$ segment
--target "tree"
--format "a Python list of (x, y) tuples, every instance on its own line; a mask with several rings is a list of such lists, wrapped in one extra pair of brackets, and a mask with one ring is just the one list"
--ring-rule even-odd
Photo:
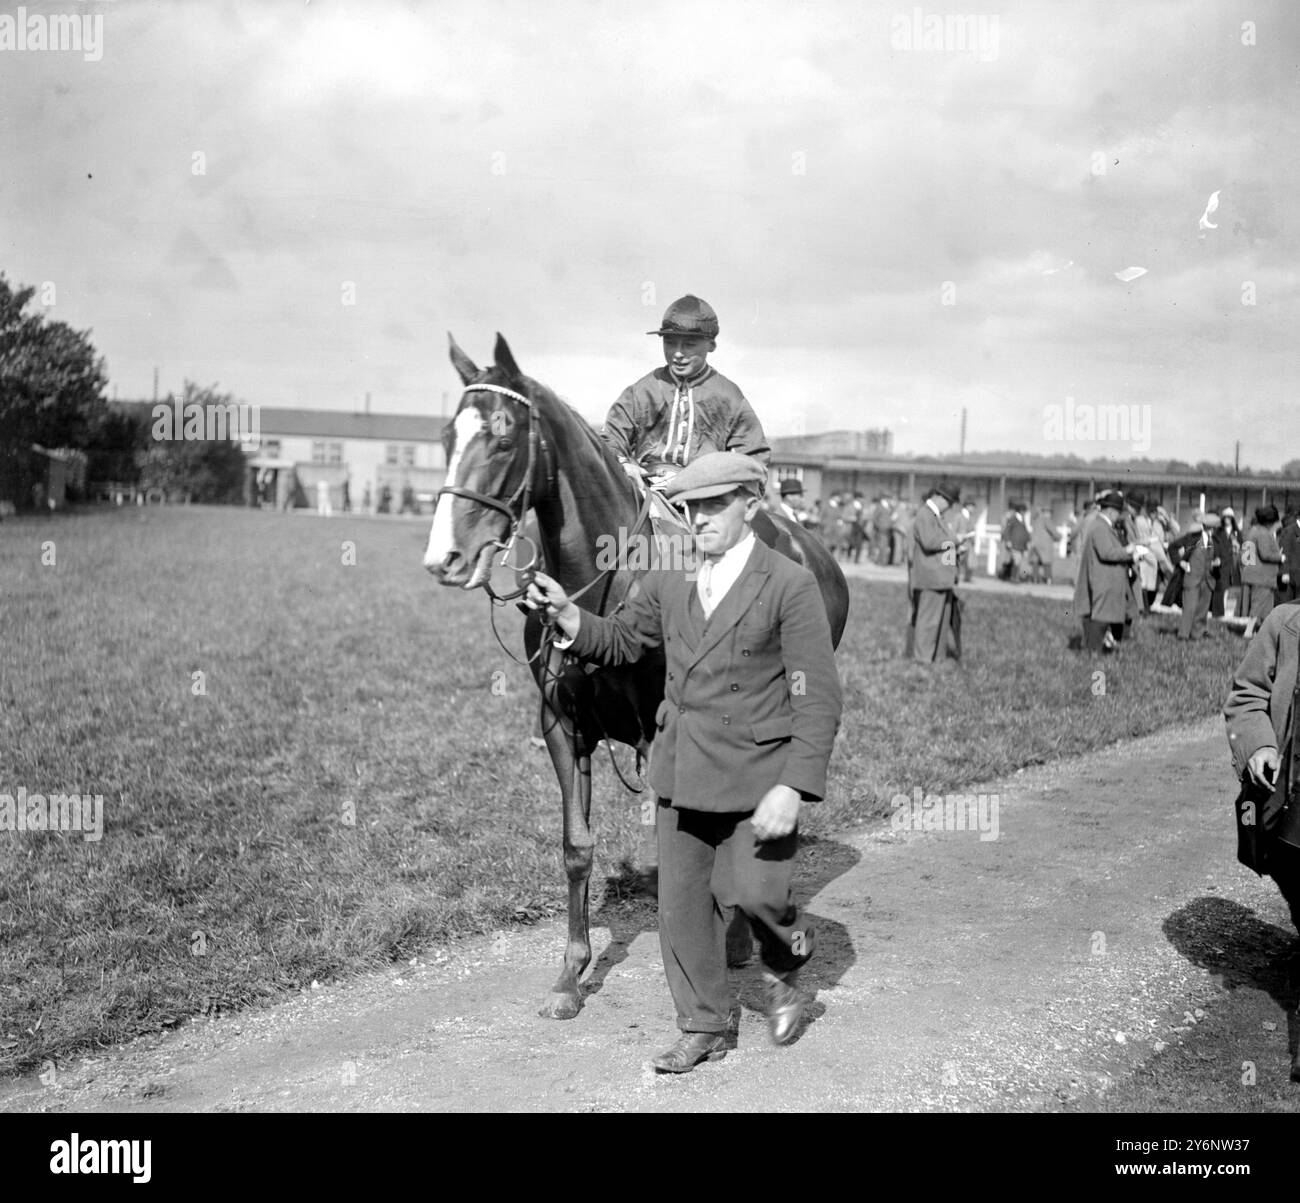
[(1280, 470), (1281, 475), (1291, 477), (1300, 477), (1300, 459), (1295, 459), (1283, 464)]
[[(233, 439), (156, 439), (151, 436), (140, 459), (140, 485), (146, 489), (159, 489), (168, 497), (203, 503), (241, 503), (244, 498), (246, 460), (240, 443)], [(183, 390), (183, 405), (226, 406), (236, 403), (231, 395), (218, 393), (215, 386), (202, 388), (187, 380)], [(174, 400), (169, 396), (167, 404), (174, 408)]]
[(34, 443), (51, 448), (83, 448), (106, 406), (103, 394), (107, 383), (103, 360), (97, 355), (87, 331), (78, 331), (61, 322), (48, 320), (42, 312), (26, 312), (37, 290), (31, 287), (14, 289), (0, 272), (0, 496), (22, 507), (29, 505), (32, 487), (43, 473), (43, 465), (31, 450)]

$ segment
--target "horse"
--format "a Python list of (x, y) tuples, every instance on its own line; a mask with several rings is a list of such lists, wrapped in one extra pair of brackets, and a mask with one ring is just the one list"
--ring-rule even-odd
[[(519, 567), (525, 583), (536, 560), (586, 612), (607, 615), (617, 610), (640, 573), (636, 563), (608, 563), (608, 541), (617, 533), (631, 532), (627, 546), (646, 528), (649, 495), (629, 477), (597, 431), (547, 387), (521, 373), (504, 338), (498, 332), (492, 365), (480, 370), (449, 334), (450, 360), (464, 387), (457, 410), (443, 433), (448, 462), (446, 483), (439, 492), (423, 564), (442, 586), (486, 590), (494, 602), (512, 600), (525, 590), (498, 597), (490, 588), (493, 562), (500, 549), (503, 561), (532, 540), (523, 530), (530, 509), (535, 516), (537, 534), (531, 562)], [(539, 1014), (556, 1019), (575, 1018), (583, 1004), (579, 981), (590, 963), (589, 884), (595, 842), (590, 829), (591, 755), (603, 738), (635, 747), (639, 759), (647, 756), (656, 730), (655, 715), (664, 693), (665, 662), (661, 649), (618, 669), (584, 665), (554, 648), (539, 616), (530, 610), (524, 625), (524, 648), (542, 700), (544, 736), (562, 795), (564, 865), (568, 882), (568, 937), (560, 975)], [(834, 644), (838, 645), (847, 619), (848, 591), (842, 572), (815, 536), (782, 516), (761, 511), (753, 526), (758, 538), (813, 572), (825, 601)]]

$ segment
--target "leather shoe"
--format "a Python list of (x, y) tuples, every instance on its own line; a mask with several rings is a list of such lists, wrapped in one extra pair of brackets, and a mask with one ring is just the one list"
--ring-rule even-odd
[(804, 1013), (805, 999), (798, 989), (798, 971), (787, 974), (783, 979), (765, 970), (764, 974), (766, 1003), (765, 1008), (768, 1020), (770, 1036), (775, 1045), (784, 1045), (791, 1040)]
[(675, 1073), (687, 1073), (703, 1060), (716, 1061), (726, 1056), (726, 1033), (684, 1032), (673, 1047), (653, 1059), (651, 1063), (658, 1072)]

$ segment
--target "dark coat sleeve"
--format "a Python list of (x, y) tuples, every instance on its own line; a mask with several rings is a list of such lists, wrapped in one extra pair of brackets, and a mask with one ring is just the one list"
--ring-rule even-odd
[(1234, 677), (1223, 711), (1235, 769), (1240, 777), (1251, 756), (1261, 748), (1280, 745), (1270, 707), (1278, 665), (1279, 639), (1285, 621), (1279, 607), (1270, 613), (1252, 639)]
[(663, 572), (653, 571), (646, 574), (632, 586), (628, 601), (622, 612), (606, 618), (583, 611), (577, 634), (568, 650), (579, 658), (610, 666), (634, 663), (648, 651), (663, 644), (661, 594), (665, 577)]
[(780, 782), (798, 791), (807, 800), (818, 800), (825, 796), (827, 768), (842, 712), (842, 694), (825, 607), (813, 576), (804, 573), (800, 580), (784, 592), (779, 619), (782, 655), (793, 713), (793, 735)]

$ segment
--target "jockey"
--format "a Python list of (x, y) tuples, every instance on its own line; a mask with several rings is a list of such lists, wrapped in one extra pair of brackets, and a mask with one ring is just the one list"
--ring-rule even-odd
[(628, 387), (611, 407), (602, 433), (629, 475), (658, 488), (701, 453), (730, 450), (750, 455), (766, 469), (770, 452), (761, 424), (738, 386), (707, 364), (707, 355), (715, 349), (719, 326), (715, 311), (703, 300), (688, 294), (667, 307), (660, 329), (647, 333), (663, 338), (664, 364)]

